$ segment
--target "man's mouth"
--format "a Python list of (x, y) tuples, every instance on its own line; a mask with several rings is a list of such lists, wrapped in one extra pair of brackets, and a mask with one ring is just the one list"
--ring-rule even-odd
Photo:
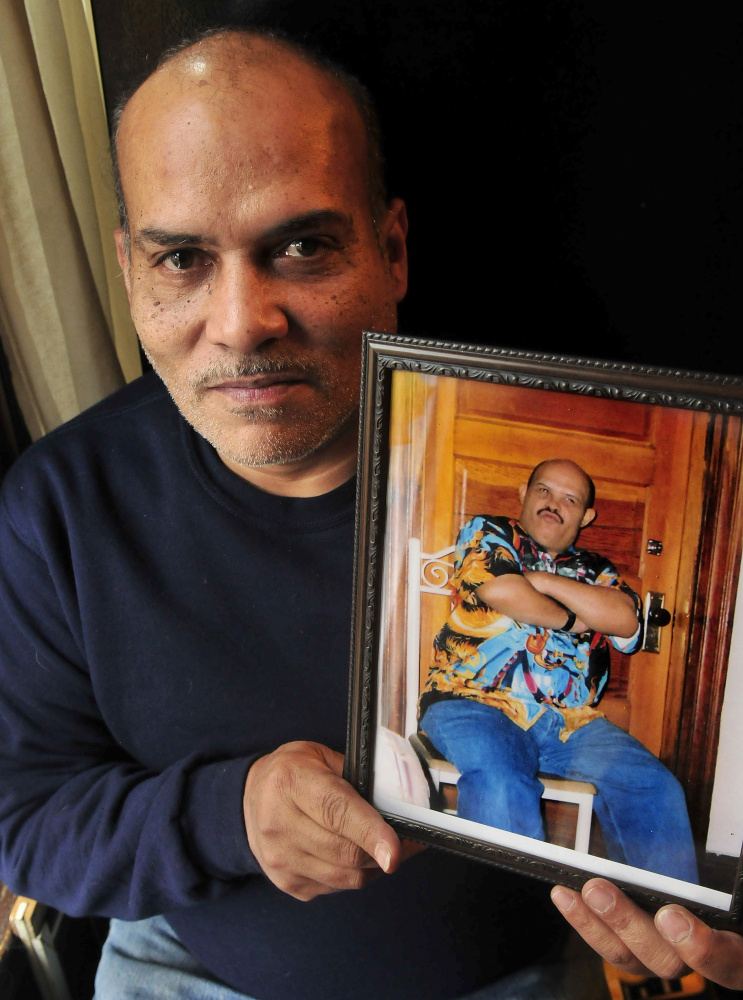
[(234, 404), (267, 406), (277, 404), (290, 394), (293, 388), (308, 383), (315, 383), (317, 375), (317, 366), (311, 363), (263, 361), (254, 363), (237, 364), (233, 366), (215, 366), (192, 381), (192, 386), (199, 395), (214, 392), (227, 398)]
[(269, 397), (284, 395), (291, 387), (307, 380), (305, 375), (297, 373), (277, 373), (258, 376), (238, 378), (230, 378), (208, 385), (208, 389), (215, 390), (228, 395), (233, 399), (245, 402), (256, 401), (264, 401)]
[(537, 512), (537, 516), (546, 515), (548, 519), (554, 520), (560, 523), (560, 524), (564, 524), (564, 519), (560, 516), (558, 512), (553, 510), (549, 508), (542, 508)]

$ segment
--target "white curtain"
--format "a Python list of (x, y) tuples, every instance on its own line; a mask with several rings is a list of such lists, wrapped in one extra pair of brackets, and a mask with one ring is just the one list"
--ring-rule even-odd
[(9, 362), (17, 396), (32, 438), (38, 438), (140, 373), (139, 355), (111, 235), (118, 221), (110, 173), (106, 120), (91, 19), (84, 0), (1, 0), (0, 5), (0, 335)]

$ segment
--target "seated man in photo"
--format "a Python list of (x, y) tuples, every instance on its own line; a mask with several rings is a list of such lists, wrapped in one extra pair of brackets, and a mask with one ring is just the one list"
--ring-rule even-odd
[(421, 726), (440, 752), (459, 769), (458, 816), (544, 841), (539, 771), (596, 785), (595, 809), (610, 859), (691, 882), (697, 882), (695, 853), (683, 791), (675, 778), (643, 745), (614, 725), (596, 707), (609, 678), (609, 642), (622, 652), (635, 653), (642, 645), (641, 600), (620, 577), (609, 559), (574, 546), (580, 531), (594, 520), (594, 486), (589, 476), (572, 461), (557, 459), (540, 463), (520, 490), (522, 509), (518, 522), (504, 517), (477, 516), (465, 524), (458, 536), (453, 577), (454, 608), (434, 643), (434, 657), (420, 705)]

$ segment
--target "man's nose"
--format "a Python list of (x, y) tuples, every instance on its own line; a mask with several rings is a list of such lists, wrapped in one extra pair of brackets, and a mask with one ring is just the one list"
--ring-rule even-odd
[(289, 321), (280, 297), (280, 290), (276, 283), (248, 262), (234, 261), (221, 267), (215, 277), (208, 297), (205, 335), (210, 343), (244, 353), (248, 353), (267, 341), (285, 337), (289, 329)]

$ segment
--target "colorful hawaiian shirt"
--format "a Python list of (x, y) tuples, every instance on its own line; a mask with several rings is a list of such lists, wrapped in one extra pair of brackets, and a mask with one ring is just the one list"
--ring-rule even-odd
[[(554, 558), (536, 544), (514, 519), (478, 516), (463, 525), (456, 544), (450, 616), (434, 641), (433, 661), (420, 704), (421, 716), (432, 702), (444, 698), (470, 698), (500, 709), (522, 728), (527, 729), (549, 708), (561, 712), (565, 724), (560, 738), (567, 739), (574, 730), (602, 714), (595, 707), (609, 679), (609, 643), (624, 653), (635, 653), (642, 644), (641, 601), (621, 578), (612, 563), (601, 555), (572, 547)], [(638, 617), (638, 631), (628, 639), (588, 631), (578, 634), (520, 623), (493, 609), (476, 595), (477, 589), (491, 578), (507, 574), (520, 574), (522, 570), (554, 572), (591, 585), (620, 588), (634, 599)]]

